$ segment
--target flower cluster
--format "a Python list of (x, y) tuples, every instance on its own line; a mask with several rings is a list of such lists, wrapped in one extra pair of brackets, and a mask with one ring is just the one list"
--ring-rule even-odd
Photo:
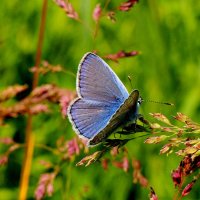
[(54, 73), (58, 72), (62, 72), (65, 70), (59, 65), (55, 65), (57, 66), (52, 65), (47, 61), (43, 61), (41, 66), (39, 67), (33, 66), (35, 67), (30, 68), (30, 72), (34, 73), (37, 72), (43, 75), (47, 74), (49, 72)]
[(139, 52), (137, 51), (126, 52), (124, 51), (120, 51), (115, 54), (110, 54), (103, 57), (110, 60), (111, 60), (115, 62), (117, 62), (120, 60), (118, 59), (129, 57), (135, 56), (139, 54)]
[(71, 3), (68, 2), (70, 1), (60, 0), (55, 0), (55, 3), (64, 10), (68, 17), (73, 19), (75, 20), (79, 20), (79, 17), (78, 13), (74, 10), (74, 8)]
[(46, 195), (50, 197), (50, 195), (51, 197), (54, 191), (53, 182), (57, 174), (55, 170), (54, 172), (50, 173), (45, 173), (41, 175), (39, 180), (38, 185), (35, 191), (35, 198), (36, 200), (40, 200), (44, 198), (45, 196)]
[[(121, 154), (119, 151), (119, 147), (120, 146), (108, 147), (109, 146), (105, 147), (104, 146), (103, 150), (94, 152), (93, 154), (86, 156), (77, 163), (76, 166), (78, 166), (85, 165), (86, 167), (97, 161), (101, 162), (103, 169), (108, 170), (109, 164), (123, 170), (123, 171), (127, 173), (130, 172), (131, 168), (133, 171), (133, 176), (132, 174), (133, 179), (133, 183), (139, 183), (141, 186), (146, 187), (148, 186), (148, 181), (142, 173), (141, 170), (141, 165), (139, 160), (131, 159), (128, 157), (127, 150), (125, 147), (121, 148), (120, 149), (122, 152)], [(110, 154), (110, 156), (105, 158), (104, 157), (107, 152), (111, 153)]]
[[(172, 179), (175, 186), (179, 188), (179, 191), (182, 191), (181, 195), (184, 196), (188, 195), (197, 179), (199, 179), (200, 175), (197, 172), (200, 167), (200, 142), (199, 138), (200, 128), (200, 124), (193, 122), (190, 118), (185, 115), (181, 113), (177, 113), (177, 115), (173, 118), (181, 123), (181, 126), (173, 125), (167, 117), (160, 113), (155, 113), (151, 115), (165, 125), (162, 125), (157, 123), (151, 124), (152, 129), (155, 136), (150, 137), (146, 139), (145, 143), (150, 144), (155, 144), (163, 142), (166, 142), (160, 151), (160, 154), (166, 154), (168, 155), (174, 152), (178, 155), (182, 157), (182, 159), (179, 165), (176, 170), (173, 170), (172, 175)], [(193, 176), (193, 180), (189, 183), (183, 188), (188, 176)]]
[[(54, 103), (59, 103), (60, 101), (61, 108), (63, 112), (66, 112), (68, 104), (74, 98), (75, 94), (75, 93), (68, 91), (70, 90), (62, 89), (52, 84), (49, 84), (38, 87), (37, 87), (27, 96), (23, 99), (18, 102), (16, 102), (12, 105), (9, 106), (2, 104), (6, 101), (12, 98), (18, 94), (18, 93), (22, 92), (27, 89), (27, 86), (17, 86), (9, 87), (3, 91), (1, 93), (1, 99), (2, 103), (0, 105), (0, 124), (3, 124), (4, 119), (12, 117), (16, 117), (20, 115), (28, 114), (35, 115), (41, 113), (47, 113), (50, 111), (47, 103), (51, 102)], [(63, 103), (63, 99), (65, 99), (65, 104)]]
[(15, 142), (14, 141), (12, 138), (8, 137), (3, 137), (1, 138), (0, 139), (0, 144), (8, 146), (7, 147), (7, 151), (3, 153), (5, 154), (0, 155), (0, 166), (6, 165), (8, 161), (9, 157), (10, 154), (21, 147), (22, 147), (24, 146)]
[(129, 11), (135, 4), (139, 2), (139, 0), (128, 0), (127, 2), (121, 3), (120, 7), (119, 5), (119, 10), (122, 11)]

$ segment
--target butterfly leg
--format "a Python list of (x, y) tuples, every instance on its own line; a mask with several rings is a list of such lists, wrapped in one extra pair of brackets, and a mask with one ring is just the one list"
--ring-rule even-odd
[(138, 119), (143, 123), (143, 127), (145, 123), (147, 125), (150, 126), (150, 125), (149, 121), (144, 118), (143, 115), (139, 114)]
[[(114, 138), (116, 138), (116, 132), (114, 132)], [(120, 136), (121, 138), (121, 135)]]

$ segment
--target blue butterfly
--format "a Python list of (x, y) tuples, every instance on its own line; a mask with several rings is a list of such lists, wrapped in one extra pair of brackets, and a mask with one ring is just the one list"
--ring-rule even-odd
[(69, 105), (68, 110), (68, 115), (69, 119), (72, 124), (73, 128), (78, 135), (88, 139), (89, 140), (88, 145), (95, 145), (103, 141), (112, 133), (118, 128), (125, 126), (129, 122), (136, 120), (138, 115), (138, 110), (141, 103), (141, 99), (139, 96), (139, 90), (133, 90), (130, 95), (127, 90), (123, 84), (107, 63), (98, 56), (92, 53), (85, 54), (80, 63), (78, 69), (76, 86), (78, 97)]

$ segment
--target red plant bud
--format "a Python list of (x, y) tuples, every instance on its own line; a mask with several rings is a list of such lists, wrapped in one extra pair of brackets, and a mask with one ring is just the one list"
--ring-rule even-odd
[(110, 154), (114, 157), (118, 155), (119, 154), (118, 147), (113, 147), (110, 152)]
[(68, 17), (76, 20), (79, 20), (79, 18), (78, 14), (74, 9), (72, 5), (72, 4), (67, 1), (61, 0), (55, 0), (55, 3), (63, 9), (66, 13)]
[(42, 200), (45, 195), (52, 196), (52, 195), (54, 191), (53, 184), (53, 179), (54, 181), (56, 174), (57, 176), (57, 172), (53, 172), (51, 173), (46, 173), (41, 175), (39, 181), (38, 185), (35, 191), (35, 198), (38, 200)]
[(166, 139), (167, 138), (169, 137), (165, 135), (161, 135), (161, 136), (150, 137), (145, 140), (145, 143), (150, 144), (155, 144), (160, 142)]
[(72, 98), (70, 95), (64, 95), (66, 96), (62, 96), (60, 99), (60, 104), (62, 116), (64, 119), (67, 115), (67, 110), (70, 102)]
[(1, 156), (0, 157), (0, 166), (6, 165), (8, 161), (8, 156), (7, 155), (3, 155)]
[(93, 12), (93, 19), (97, 22), (98, 22), (101, 16), (102, 11), (101, 8), (100, 4), (97, 4)]
[(52, 73), (64, 71), (62, 67), (60, 65), (56, 65), (54, 66), (50, 64), (46, 61), (43, 61), (42, 64), (42, 66), (38, 67), (35, 66), (31, 68), (30, 69), (29, 71), (33, 73), (36, 72), (37, 72), (44, 75), (49, 72), (53, 72)]
[(139, 2), (139, 0), (128, 0), (127, 2), (121, 3), (120, 7), (119, 5), (119, 10), (122, 11), (129, 11), (135, 4)]
[(109, 160), (105, 158), (101, 160), (101, 163), (104, 170), (107, 170), (108, 168), (108, 164)]
[(6, 138), (0, 138), (0, 143), (7, 145), (10, 145), (14, 143), (13, 139), (8, 137), (4, 137)]
[(132, 165), (135, 170), (140, 170), (141, 169), (141, 165), (139, 160), (137, 160), (133, 159), (132, 161)]
[(150, 195), (150, 200), (158, 200), (158, 198), (153, 188), (151, 187), (150, 186), (151, 192), (150, 190), (150, 194), (149, 197)]
[(93, 163), (97, 161), (104, 155), (106, 151), (96, 151), (96, 152), (83, 158), (81, 161), (80, 161), (75, 165), (78, 166), (85, 165), (86, 167)]
[(44, 166), (44, 167), (48, 169), (52, 167), (52, 163), (44, 160), (40, 160), (40, 164)]
[(196, 165), (198, 169), (199, 167), (200, 169), (200, 161), (199, 162), (198, 161)]
[(185, 115), (179, 112), (178, 112), (176, 116), (174, 118), (177, 120), (185, 123), (189, 118)]
[(52, 183), (50, 182), (47, 186), (46, 191), (48, 195), (48, 196), (52, 196), (53, 192), (54, 192), (54, 188)]
[(103, 57), (111, 60), (112, 60), (116, 62), (118, 62), (119, 59), (122, 58), (135, 56), (139, 54), (139, 52), (137, 51), (126, 52), (124, 51), (119, 51), (119, 52), (115, 54), (110, 54)]
[(146, 187), (148, 186), (148, 181), (141, 173), (139, 177), (139, 182), (141, 186)]
[(7, 88), (1, 92), (0, 93), (0, 102), (5, 101), (15, 96), (19, 93), (22, 92), (27, 89), (27, 85), (13, 85), (15, 86), (11, 86)]
[(44, 184), (40, 184), (35, 191), (35, 196), (36, 200), (41, 200), (45, 195), (45, 185)]
[(132, 162), (133, 170), (134, 168), (133, 175), (133, 183), (139, 183), (141, 186), (146, 187), (148, 186), (148, 180), (142, 175), (141, 170), (141, 165), (139, 160), (137, 160), (133, 159)]
[(173, 180), (173, 182), (175, 186), (176, 188), (176, 186), (181, 184), (182, 180), (182, 171), (181, 167), (177, 167), (179, 168), (175, 170), (174, 169), (171, 175)]
[(169, 152), (171, 150), (172, 144), (170, 143), (165, 145), (161, 148), (160, 153), (161, 154), (163, 154)]
[(151, 117), (152, 116), (156, 119), (168, 125), (172, 125), (167, 117), (160, 113), (151, 113)]
[(50, 112), (50, 111), (47, 105), (43, 104), (39, 104), (32, 106), (30, 109), (29, 113), (33, 115), (35, 115), (41, 113), (46, 113)]
[(129, 161), (127, 157), (125, 156), (123, 159), (123, 170), (126, 172), (128, 172), (129, 166)]
[(197, 180), (193, 180), (192, 182), (187, 185), (186, 186), (183, 190), (182, 192), (182, 196), (187, 196), (190, 192), (191, 191), (193, 186), (196, 181)]
[(116, 12), (111, 11), (107, 13), (107, 15), (108, 19), (112, 21), (112, 22), (116, 22), (115, 13)]
[(192, 168), (196, 165), (194, 165), (190, 155), (186, 155), (188, 156), (185, 156), (183, 160), (181, 161), (180, 166), (181, 166), (183, 175), (187, 175), (191, 173), (193, 169)]
[(113, 165), (118, 168), (123, 169), (126, 173), (128, 171), (129, 167), (129, 161), (127, 157), (125, 156), (124, 156), (122, 161), (113, 161)]
[(71, 140), (67, 143), (68, 152), (68, 156), (71, 158), (73, 155), (77, 155), (81, 152), (80, 151), (77, 139), (75, 138)]

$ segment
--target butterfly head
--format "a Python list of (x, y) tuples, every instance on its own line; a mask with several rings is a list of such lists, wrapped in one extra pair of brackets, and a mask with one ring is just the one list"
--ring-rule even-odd
[(144, 101), (141, 96), (138, 98), (137, 104), (138, 108), (142, 103)]

